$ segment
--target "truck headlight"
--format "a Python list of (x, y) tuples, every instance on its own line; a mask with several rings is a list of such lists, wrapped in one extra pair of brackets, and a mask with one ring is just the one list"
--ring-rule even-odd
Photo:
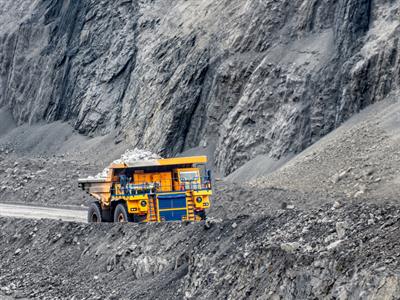
[(147, 202), (143, 200), (144, 201), (140, 201), (142, 202), (140, 203), (142, 207), (146, 207), (147, 206)]
[(196, 200), (197, 203), (201, 203), (203, 201), (202, 197), (197, 197)]

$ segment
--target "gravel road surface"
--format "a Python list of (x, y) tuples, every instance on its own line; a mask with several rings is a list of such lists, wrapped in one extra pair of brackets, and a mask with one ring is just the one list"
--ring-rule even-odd
[(87, 212), (84, 210), (79, 210), (67, 209), (55, 208), (32, 206), (28, 206), (16, 204), (4, 204), (0, 203), (0, 216), (20, 218), (41, 219), (53, 219), (66, 221), (81, 222), (86, 222), (87, 218)]

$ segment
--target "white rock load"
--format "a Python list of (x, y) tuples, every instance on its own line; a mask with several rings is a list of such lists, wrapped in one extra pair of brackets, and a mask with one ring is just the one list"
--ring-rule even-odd
[[(161, 159), (162, 157), (149, 151), (136, 148), (132, 149), (134, 150), (126, 150), (124, 154), (123, 153), (120, 158), (111, 162), (117, 164), (121, 163), (125, 163), (127, 164), (132, 163), (136, 161), (144, 160)], [(107, 167), (100, 173), (94, 176), (89, 176), (88, 179), (103, 179), (107, 178), (109, 168)]]

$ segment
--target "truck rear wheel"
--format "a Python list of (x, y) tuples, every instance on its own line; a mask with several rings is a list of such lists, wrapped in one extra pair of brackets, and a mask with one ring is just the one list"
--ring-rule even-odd
[(114, 214), (114, 222), (118, 223), (133, 222), (133, 217), (128, 214), (126, 207), (124, 204), (121, 203), (116, 206)]
[(91, 223), (100, 223), (104, 220), (102, 220), (101, 207), (99, 203), (97, 202), (93, 202), (89, 205), (88, 212), (88, 222)]

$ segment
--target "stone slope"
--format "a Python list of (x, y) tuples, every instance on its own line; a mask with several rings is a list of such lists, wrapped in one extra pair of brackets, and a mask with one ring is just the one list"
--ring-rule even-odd
[(346, 0), (334, 1), (316, 0), (276, 1), (208, 0), (204, 1), (164, 0), (151, 1), (107, 0), (63, 1), (59, 0), (21, 1), (2, 0), (0, 14), (0, 106), (10, 106), (16, 123), (65, 120), (81, 133), (95, 135), (115, 132), (116, 142), (124, 139), (136, 146), (168, 155), (173, 155), (189, 148), (211, 144), (215, 146), (216, 163), (223, 174), (228, 174), (247, 161), (261, 154), (277, 158), (303, 149), (338, 126), (341, 122), (371, 103), (382, 99), (394, 88), (399, 86), (400, 69), (398, 47), (399, 25), (399, 5), (397, 1)]
[(211, 223), (211, 229), (204, 228), (202, 224), (179, 224), (175, 223), (144, 225), (131, 224), (121, 225), (104, 224), (96, 225), (43, 221), (0, 219), (1, 230), (0, 235), (0, 294), (39, 299), (256, 299), (398, 299), (400, 289), (399, 256), (399, 229), (400, 212), (398, 207), (360, 204), (348, 204), (342, 207), (332, 208), (331, 204), (307, 211), (294, 210), (278, 211), (272, 216), (258, 217), (238, 217), (234, 220)]
[(250, 181), (250, 185), (258, 189), (267, 188), (273, 188), (323, 194), (332, 197), (369, 199), (375, 201), (376, 199), (397, 202), (400, 185), (400, 155), (399, 151), (400, 145), (400, 110), (399, 93), (393, 93), (388, 99), (382, 102), (372, 105), (331, 133), (298, 155), (273, 173)]

